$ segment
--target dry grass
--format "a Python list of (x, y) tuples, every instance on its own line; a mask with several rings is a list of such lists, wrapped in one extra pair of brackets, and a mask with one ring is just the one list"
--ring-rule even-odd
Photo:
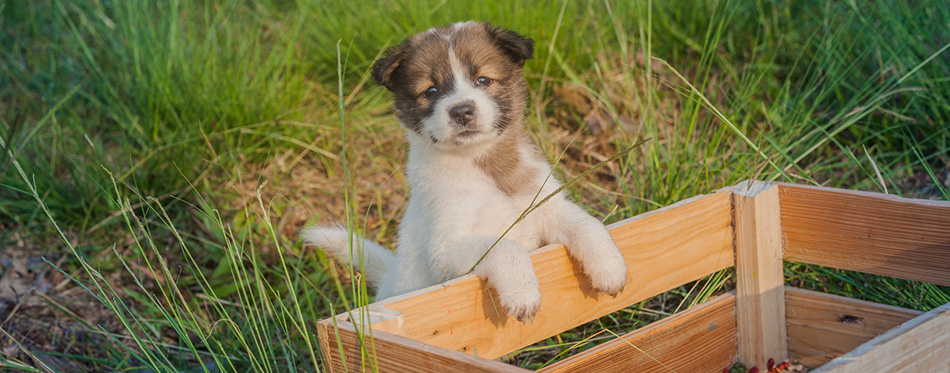
[[(0, 254), (3, 275), (0, 279), (0, 328), (9, 339), (2, 345), (2, 351), (8, 359), (6, 367), (15, 367), (19, 362), (26, 366), (47, 367), (57, 371), (75, 371), (84, 369), (73, 360), (64, 358), (60, 354), (83, 356), (102, 356), (109, 351), (101, 347), (110, 343), (102, 329), (121, 336), (126, 331), (106, 307), (64, 274), (50, 267), (49, 262), (62, 267), (68, 256), (59, 253), (60, 243), (51, 237), (44, 241), (38, 240), (36, 236), (25, 237), (21, 234), (14, 234)], [(124, 283), (122, 272), (113, 272), (109, 279), (116, 284)]]

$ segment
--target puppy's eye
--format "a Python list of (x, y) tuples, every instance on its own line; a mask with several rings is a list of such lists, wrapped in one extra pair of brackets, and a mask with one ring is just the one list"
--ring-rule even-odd
[(436, 95), (439, 91), (435, 86), (431, 86), (423, 92), (423, 96), (427, 98), (430, 98)]
[(475, 79), (475, 86), (483, 87), (488, 86), (492, 83), (492, 79), (482, 76), (479, 77)]

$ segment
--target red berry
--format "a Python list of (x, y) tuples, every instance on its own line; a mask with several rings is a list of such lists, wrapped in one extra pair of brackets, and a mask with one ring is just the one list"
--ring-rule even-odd
[(771, 371), (774, 367), (775, 362), (773, 358), (769, 358), (767, 362), (767, 369)]
[(790, 364), (788, 362), (784, 362), (780, 364), (777, 367), (778, 370), (783, 370), (789, 367)]
[(757, 367), (753, 367), (747, 372), (750, 373), (759, 373), (759, 369)]
[(722, 372), (723, 373), (730, 373), (728, 368), (724, 368)]

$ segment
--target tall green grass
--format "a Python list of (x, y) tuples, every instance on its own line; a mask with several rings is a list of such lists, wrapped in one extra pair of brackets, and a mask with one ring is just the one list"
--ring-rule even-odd
[[(593, 212), (611, 222), (751, 177), (889, 192), (907, 196), (949, 199), (950, 9), (933, 0), (914, 3), (673, 1), (665, 2), (564, 1), (559, 3), (323, 1), (42, 1), (0, 3), (0, 171), (0, 230), (33, 235), (39, 241), (60, 234), (72, 259), (60, 267), (113, 312), (121, 328), (86, 327), (114, 338), (97, 357), (70, 356), (94, 369), (123, 369), (146, 366), (154, 370), (318, 370), (319, 364), (313, 322), (370, 300), (364, 283), (343, 281), (323, 254), (301, 249), (299, 242), (276, 229), (277, 216), (298, 202), (289, 196), (268, 200), (256, 194), (257, 203), (235, 211), (228, 202), (244, 196), (229, 188), (255, 165), (267, 164), (287, 149), (346, 182), (338, 197), (346, 200), (346, 224), (374, 235), (393, 235), (393, 222), (366, 223), (373, 202), (360, 201), (355, 189), (368, 188), (350, 175), (357, 152), (373, 152), (375, 157), (400, 158), (400, 149), (353, 149), (353, 135), (392, 136), (395, 124), (385, 90), (374, 87), (367, 70), (383, 48), (432, 26), (468, 19), (491, 21), (535, 38), (537, 52), (526, 68), (531, 98), (527, 122), (551, 160), (569, 154), (558, 170), (565, 179), (643, 137), (652, 141), (569, 190)], [(789, 263), (786, 276), (806, 286), (921, 310), (946, 301), (948, 289)], [(730, 281), (729, 271), (713, 277), (595, 322), (598, 328), (634, 327), (705, 299)], [(567, 86), (578, 86), (607, 119), (601, 133), (553, 96)], [(542, 365), (593, 329), (579, 329), (553, 338), (520, 362), (531, 368)], [(90, 258), (90, 253), (126, 241), (105, 257)], [(109, 273), (119, 273), (126, 282), (110, 281)], [(633, 120), (627, 127), (616, 123), (621, 116)]]
[[(189, 232), (180, 230), (160, 201), (150, 197), (140, 206), (131, 206), (129, 195), (138, 192), (121, 186), (114, 180), (109, 198), (115, 203), (131, 239), (127, 252), (112, 245), (113, 259), (121, 265), (122, 270), (103, 272), (99, 262), (82, 254), (70, 241), (18, 161), (11, 163), (33, 197), (74, 258), (78, 268), (69, 270), (48, 262), (108, 309), (120, 327), (114, 328), (83, 323), (88, 332), (96, 332), (111, 339), (109, 344), (90, 346), (89, 352), (114, 357), (113, 361), (89, 360), (86, 368), (98, 370), (147, 369), (153, 371), (306, 371), (319, 371), (316, 331), (312, 321), (351, 308), (345, 301), (340, 302), (328, 289), (335, 278), (325, 271), (327, 258), (307, 256), (282, 244), (268, 214), (270, 209), (257, 194), (258, 211), (244, 210), (245, 219), (237, 224), (224, 221), (220, 212), (194, 190), (194, 212), (211, 231), (212, 240), (189, 237)], [(257, 241), (268, 238), (277, 249), (278, 265), (263, 261)], [(202, 244), (223, 253), (223, 258), (213, 266), (195, 255)], [(167, 234), (174, 237), (170, 248), (157, 238)], [(46, 371), (54, 369), (35, 357), (36, 366)], [(177, 265), (171, 261), (172, 256), (181, 259)], [(84, 356), (65, 355), (83, 361)]]

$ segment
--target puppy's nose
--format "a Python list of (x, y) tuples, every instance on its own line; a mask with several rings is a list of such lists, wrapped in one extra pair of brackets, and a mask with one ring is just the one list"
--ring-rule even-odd
[(473, 105), (469, 103), (464, 103), (452, 107), (449, 111), (449, 114), (453, 121), (454, 121), (460, 125), (465, 126), (469, 125), (473, 118), (474, 117), (475, 109)]

